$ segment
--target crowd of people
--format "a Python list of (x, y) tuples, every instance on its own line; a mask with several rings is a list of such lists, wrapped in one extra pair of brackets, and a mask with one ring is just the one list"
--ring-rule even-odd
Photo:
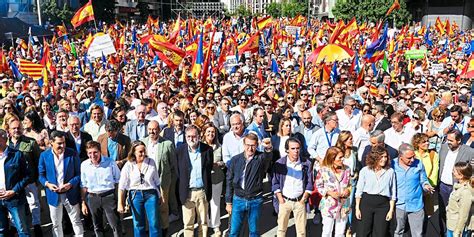
[[(430, 45), (422, 39), (413, 40), (413, 33), (422, 27), (391, 29), (399, 49), (388, 56), (388, 71), (382, 62), (362, 64), (362, 71), (354, 70), (354, 61), (364, 61), (362, 54), (335, 64), (329, 80), (323, 71), (333, 62), (312, 63), (304, 61), (315, 45), (328, 43), (332, 31), (328, 22), (306, 21), (307, 31), (299, 40), (288, 38), (285, 51), (281, 42), (267, 42), (262, 47), (267, 51), (242, 55), (231, 70), (216, 70), (219, 59), (216, 52), (210, 56), (216, 63), (206, 78), (193, 78), (191, 73), (195, 59), (188, 54), (175, 69), (165, 60), (153, 60), (156, 56), (137, 50), (136, 32), (156, 32), (170, 37), (175, 22), (154, 24), (104, 24), (105, 31), (118, 39), (125, 36), (124, 46), (113, 55), (88, 63), (84, 43), (87, 36), (53, 39), (51, 56), (55, 71), (49, 71), (49, 82), (34, 79), (23, 73), (24, 78), (17, 78), (12, 71), (6, 70), (1, 74), (0, 135), (0, 236), (15, 232), (20, 236), (43, 236), (41, 212), (49, 212), (53, 236), (64, 236), (63, 225), (79, 237), (91, 227), (96, 236), (103, 236), (106, 228), (116, 237), (124, 235), (123, 216), (132, 214), (134, 236), (170, 236), (170, 223), (182, 221), (184, 236), (223, 236), (239, 236), (247, 219), (249, 236), (261, 236), (260, 225), (262, 217), (270, 213), (261, 213), (266, 193), (270, 192), (278, 227), (277, 236), (286, 236), (292, 212), (297, 236), (315, 235), (308, 232), (308, 213), (314, 213), (313, 223), (322, 225), (322, 236), (396, 236), (411, 232), (411, 236), (424, 236), (428, 220), (435, 212), (439, 213), (437, 232), (440, 236), (466, 236), (474, 229), (473, 206), (474, 122), (472, 104), (472, 82), (466, 71), (472, 63), (467, 53), (459, 57), (456, 51), (463, 41), (468, 43), (474, 33), (455, 28), (452, 35), (424, 27), (434, 42), (445, 36), (448, 47)], [(210, 19), (213, 27), (225, 35), (232, 35), (234, 30), (255, 32), (254, 18)], [(3, 52), (14, 65), (20, 58), (39, 62), (43, 56), (39, 45), (34, 47), (33, 55), (19, 45)], [(368, 27), (348, 36), (356, 49), (366, 47), (377, 27)], [(428, 48), (426, 56), (414, 62), (396, 54), (414, 48)], [(229, 215), (229, 228), (221, 228), (221, 205)], [(191, 39), (181, 33), (175, 45), (184, 48)], [(273, 25), (290, 24), (291, 19), (274, 19)], [(44, 189), (47, 206), (39, 205)], [(434, 63), (443, 65), (443, 70), (432, 71)], [(73, 43), (77, 49), (68, 51), (64, 44)]]

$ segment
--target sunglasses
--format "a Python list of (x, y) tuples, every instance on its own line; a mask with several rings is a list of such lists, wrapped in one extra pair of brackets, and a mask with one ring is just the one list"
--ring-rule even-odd
[(145, 183), (144, 178), (145, 175), (142, 173), (140, 173), (140, 184), (144, 184)]
[(370, 110), (363, 110), (364, 113), (366, 113), (370, 112)]
[(271, 104), (265, 104), (266, 107), (271, 107), (273, 105)]
[(201, 99), (199, 99), (198, 102), (205, 102), (205, 100)]
[(470, 125), (468, 125), (468, 128), (474, 128), (474, 124)]

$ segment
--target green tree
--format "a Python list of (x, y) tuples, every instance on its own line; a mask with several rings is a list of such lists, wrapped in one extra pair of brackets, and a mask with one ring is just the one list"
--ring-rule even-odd
[(289, 17), (294, 17), (297, 15), (307, 15), (308, 7), (308, 0), (303, 1), (293, 0), (283, 2), (279, 3), (270, 3), (266, 8), (266, 13), (274, 17), (286, 16)]
[(273, 16), (271, 17), (277, 18), (281, 16), (281, 3), (271, 2), (273, 3), (268, 4), (265, 9), (267, 14)]
[(57, 2), (54, 0), (47, 0), (41, 3), (41, 11), (44, 21), (48, 21), (52, 24), (58, 24), (64, 21), (65, 22), (69, 21), (72, 17), (74, 13), (65, 3), (62, 8), (58, 7)]
[(240, 16), (246, 17), (248, 16), (252, 16), (252, 14), (251, 10), (247, 9), (248, 8), (244, 5), (239, 5), (236, 9), (234, 14)]
[(332, 11), (336, 19), (350, 20), (354, 17), (359, 21), (377, 22), (378, 20), (383, 19), (387, 20), (390, 24), (393, 23), (394, 17), (397, 27), (401, 27), (405, 24), (410, 22), (412, 18), (411, 14), (408, 12), (407, 7), (405, 0), (400, 0), (400, 9), (394, 11), (387, 17), (385, 17), (386, 11), (390, 8), (392, 1), (387, 2), (386, 0), (350, 0), (346, 1), (338, 1)]

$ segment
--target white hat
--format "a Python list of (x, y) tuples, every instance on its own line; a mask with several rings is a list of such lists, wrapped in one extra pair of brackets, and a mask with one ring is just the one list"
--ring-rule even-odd
[(414, 103), (418, 103), (423, 104), (423, 102), (421, 98), (417, 97), (411, 101)]

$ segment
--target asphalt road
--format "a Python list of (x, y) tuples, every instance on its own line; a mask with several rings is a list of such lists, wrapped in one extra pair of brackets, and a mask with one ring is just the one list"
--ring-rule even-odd
[[(260, 230), (263, 237), (272, 237), (276, 236), (277, 230), (277, 217), (273, 215), (273, 209), (270, 192), (270, 184), (265, 181), (265, 190), (267, 191), (264, 196), (264, 203), (262, 212), (262, 216), (260, 219)], [(42, 197), (41, 204), (42, 210), (41, 214), (43, 231), (44, 236), (52, 236), (51, 229), (52, 225), (50, 219), (45, 197), (44, 195), (44, 191), (42, 191)], [(322, 224), (316, 225), (312, 222), (314, 214), (311, 213), (308, 217), (307, 224), (307, 236), (321, 236)], [(179, 237), (183, 236), (182, 231), (183, 224), (181, 220), (170, 223), (169, 233), (173, 237)], [(434, 231), (438, 228), (437, 215), (436, 213), (428, 222), (428, 226), (426, 236), (433, 237), (440, 236)], [(125, 235), (123, 236), (133, 236), (132, 217), (129, 215), (124, 217), (122, 224)], [(228, 216), (225, 210), (225, 204), (222, 200), (221, 205), (221, 232), (228, 228)], [(287, 237), (295, 237), (295, 227), (291, 218), (289, 224), (290, 226), (287, 233)], [(90, 237), (95, 236), (92, 227), (88, 228), (85, 229), (85, 236)], [(248, 236), (248, 225), (243, 226), (241, 236)], [(111, 231), (107, 231), (105, 236), (113, 236)], [(411, 236), (407, 232), (405, 236)], [(65, 235), (69, 237), (74, 235)], [(211, 229), (208, 233), (212, 233)]]

